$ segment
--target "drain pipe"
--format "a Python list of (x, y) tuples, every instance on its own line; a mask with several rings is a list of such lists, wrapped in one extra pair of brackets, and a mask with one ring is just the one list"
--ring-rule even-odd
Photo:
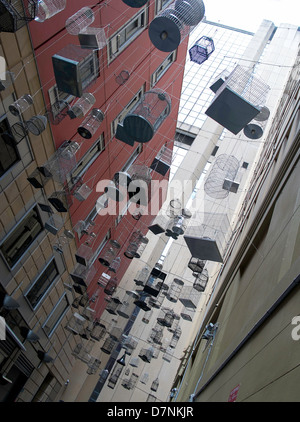
[(275, 311), (288, 296), (300, 283), (300, 273), (281, 295), (265, 313), (259, 321), (255, 325), (234, 350), (223, 363), (210, 378), (201, 388), (197, 393), (193, 395), (193, 401), (201, 395), (201, 394), (207, 387), (217, 376), (225, 367), (235, 356), (256, 332)]

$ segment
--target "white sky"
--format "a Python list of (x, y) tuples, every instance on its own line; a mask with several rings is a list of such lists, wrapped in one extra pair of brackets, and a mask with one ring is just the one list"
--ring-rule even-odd
[(255, 33), (263, 19), (271, 20), (277, 26), (281, 23), (289, 23), (300, 27), (300, 0), (204, 0), (205, 8), (206, 12), (205, 13), (207, 20), (218, 22), (241, 29), (247, 30)]

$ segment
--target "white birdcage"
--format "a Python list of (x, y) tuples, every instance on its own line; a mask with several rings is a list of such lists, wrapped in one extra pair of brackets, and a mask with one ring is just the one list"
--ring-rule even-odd
[(75, 312), (67, 323), (65, 327), (67, 330), (74, 334), (81, 334), (85, 329), (87, 325), (87, 323), (86, 319), (76, 312)]
[(191, 309), (195, 311), (198, 305), (200, 299), (201, 293), (196, 289), (192, 286), (183, 286), (182, 290), (180, 293), (179, 301), (182, 303), (185, 308)]
[(94, 108), (93, 108), (86, 118), (85, 118), (80, 127), (79, 126), (77, 130), (79, 134), (79, 135), (86, 139), (90, 139), (95, 133), (101, 124), (104, 118), (104, 114), (100, 109)]
[(202, 0), (177, 0), (169, 6), (161, 11), (152, 21), (149, 27), (149, 36), (151, 41), (156, 48), (161, 51), (168, 52), (174, 51), (189, 33), (192, 27), (200, 23), (204, 16), (205, 12), (205, 7)]
[(107, 42), (105, 33), (105, 29), (100, 27), (101, 28), (91, 27), (86, 27), (86, 28), (80, 31), (78, 35), (79, 42), (82, 48), (95, 50), (99, 50), (105, 47)]
[(235, 192), (236, 194), (239, 184), (235, 180), (239, 167), (239, 162), (235, 156), (225, 154), (221, 154), (216, 158), (204, 184), (204, 191), (211, 197), (217, 199), (222, 199), (226, 198), (229, 194), (229, 192)]
[(215, 96), (211, 104), (208, 108), (205, 113), (214, 120), (236, 135), (253, 119), (259, 114), (261, 109), (265, 104), (268, 92), (270, 87), (253, 74), (253, 69), (247, 69), (237, 65), (227, 78), (226, 80), (217, 91)]
[(143, 235), (138, 229), (137, 231), (133, 232), (129, 239), (128, 245), (124, 253), (124, 254), (127, 258), (132, 259), (136, 256), (136, 253), (142, 241), (144, 236)]
[(90, 110), (94, 104), (96, 100), (93, 94), (89, 93), (84, 93), (74, 104), (67, 113), (71, 119), (80, 118), (86, 115)]
[(135, 306), (134, 302), (139, 299), (140, 296), (134, 291), (126, 291), (126, 293), (119, 308), (117, 310), (118, 315), (125, 318), (130, 318), (134, 310)]
[(86, 372), (87, 372), (87, 374), (91, 375), (95, 374), (98, 369), (99, 369), (101, 362), (99, 359), (93, 356), (91, 356), (91, 357), (87, 364), (88, 368)]
[(37, 0), (37, 9), (34, 20), (38, 22), (44, 22), (44, 21), (49, 19), (66, 8), (66, 0)]
[(47, 126), (47, 120), (46, 116), (42, 115), (37, 115), (30, 118), (30, 119), (25, 122), (27, 128), (29, 132), (36, 136), (40, 135), (46, 128)]
[(21, 114), (25, 111), (31, 106), (33, 105), (33, 100), (32, 96), (28, 94), (24, 94), (23, 96), (18, 99), (8, 107), (10, 112), (15, 116), (17, 116)]
[(184, 235), (185, 241), (191, 253), (192, 257), (198, 258), (202, 260), (207, 260), (217, 262), (223, 262), (223, 255), (227, 246), (231, 233), (229, 221), (226, 214), (218, 213), (203, 213), (197, 212), (193, 218)]
[(152, 169), (158, 173), (164, 176), (165, 176), (168, 171), (170, 168), (172, 161), (172, 156), (173, 152), (171, 148), (167, 145), (163, 145), (163, 146), (158, 153), (154, 159), (150, 167)]
[(148, 266), (145, 266), (137, 273), (134, 279), (135, 284), (139, 286), (144, 286), (150, 274), (151, 270), (152, 269)]
[(149, 142), (167, 117), (171, 110), (171, 100), (168, 94), (160, 89), (154, 88), (144, 94), (138, 102), (133, 108), (125, 117), (122, 123), (122, 128), (126, 135), (124, 139), (122, 136), (118, 137), (118, 130), (115, 136), (120, 140), (126, 142), (126, 136), (134, 142), (144, 143)]
[(92, 9), (88, 7), (83, 7), (74, 14), (67, 19), (65, 25), (67, 32), (72, 35), (77, 35), (82, 31), (85, 29), (94, 22), (95, 18), (94, 13)]

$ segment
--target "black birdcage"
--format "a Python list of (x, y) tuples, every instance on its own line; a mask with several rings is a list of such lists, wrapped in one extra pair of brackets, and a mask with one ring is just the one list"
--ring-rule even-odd
[(3, 32), (15, 33), (17, 31), (35, 18), (37, 10), (37, 1), (33, 0), (26, 1), (18, 0), (0, 0), (0, 31)]

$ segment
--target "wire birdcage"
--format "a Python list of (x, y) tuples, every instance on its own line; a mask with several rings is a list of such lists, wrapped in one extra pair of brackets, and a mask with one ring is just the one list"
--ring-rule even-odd
[(133, 232), (130, 238), (129, 239), (129, 243), (124, 253), (124, 254), (127, 258), (132, 259), (136, 256), (136, 253), (144, 237), (142, 233), (138, 230), (134, 232)]
[(37, 115), (32, 117), (27, 121), (25, 123), (27, 128), (29, 132), (36, 136), (40, 135), (46, 129), (47, 125), (47, 120), (46, 116), (42, 115)]
[(97, 341), (100, 341), (105, 335), (107, 331), (106, 328), (106, 326), (99, 321), (95, 320), (93, 324), (93, 327), (90, 334), (91, 338)]
[(75, 258), (78, 263), (85, 266), (89, 266), (90, 263), (93, 257), (94, 252), (93, 252), (92, 248), (84, 244), (81, 244), (75, 253)]
[(164, 145), (163, 146), (158, 153), (154, 159), (150, 167), (152, 169), (156, 172), (164, 176), (165, 176), (168, 171), (170, 168), (172, 161), (172, 156), (173, 152), (171, 147)]
[(111, 277), (104, 288), (104, 293), (110, 296), (115, 292), (118, 284), (118, 279), (115, 277)]
[(189, 49), (189, 52), (190, 60), (198, 64), (201, 64), (207, 60), (214, 51), (215, 50), (214, 43), (212, 38), (206, 36), (202, 36), (201, 38), (197, 40), (193, 46)]
[(174, 278), (168, 290), (166, 297), (170, 302), (176, 303), (181, 293), (184, 283), (183, 281), (177, 278)]
[(134, 291), (126, 291), (126, 293), (119, 308), (117, 310), (118, 315), (121, 315), (119, 316), (129, 319), (132, 314), (134, 310), (135, 306), (134, 302), (139, 299), (140, 296)]
[(163, 9), (152, 21), (149, 27), (149, 36), (152, 43), (159, 51), (170, 52), (175, 50), (189, 33), (192, 27), (198, 24), (203, 19), (205, 11), (203, 0), (175, 0), (167, 9)]
[(162, 272), (161, 269), (157, 268), (153, 268), (147, 281), (144, 287), (143, 292), (149, 295), (151, 295), (157, 297), (159, 294), (162, 288), (163, 284), (162, 282), (164, 281), (166, 277), (166, 273)]
[(35, 18), (37, 10), (37, 6), (36, 1), (32, 0), (28, 0), (28, 7), (24, 7), (23, 1), (19, 0), (0, 0), (0, 31), (3, 32), (14, 33), (31, 21)]
[(150, 389), (155, 392), (156, 392), (159, 386), (159, 378), (156, 378), (152, 383)]
[(205, 291), (208, 281), (209, 277), (207, 269), (204, 268), (201, 273), (195, 273), (195, 279), (193, 284), (193, 288), (198, 291), (201, 292)]
[(158, 215), (151, 224), (151, 225), (148, 226), (148, 228), (151, 232), (155, 234), (159, 234), (164, 233), (167, 229), (169, 224), (169, 220), (163, 215)]
[(116, 298), (111, 298), (111, 301), (108, 302), (105, 309), (108, 312), (113, 315), (117, 315), (117, 310), (122, 303), (119, 299), (115, 297)]
[(96, 50), (99, 50), (105, 47), (107, 42), (104, 28), (86, 27), (85, 29), (80, 31), (78, 35), (79, 43), (80, 41), (81, 48)]
[(176, 316), (176, 315), (172, 309), (170, 308), (163, 307), (161, 309), (157, 319), (158, 324), (159, 324), (165, 327), (171, 327)]
[(65, 25), (67, 32), (72, 35), (77, 35), (82, 31), (85, 29), (94, 22), (95, 18), (94, 13), (92, 9), (88, 7), (83, 7), (74, 14), (67, 19)]
[(113, 369), (112, 373), (108, 379), (107, 386), (110, 388), (114, 389), (119, 378), (125, 366), (125, 354), (119, 359), (118, 359)]
[(96, 271), (95, 267), (91, 265), (91, 266), (87, 267), (77, 263), (73, 270), (70, 274), (71, 277), (74, 282), (81, 285), (85, 287), (89, 287), (88, 286), (94, 277), (96, 273)]
[(18, 116), (28, 109), (30, 107), (33, 105), (33, 99), (31, 95), (29, 94), (24, 94), (23, 96), (18, 99), (14, 102), (8, 107), (10, 112), (15, 116)]
[(65, 220), (64, 218), (56, 214), (52, 214), (49, 219), (45, 222), (45, 229), (51, 233), (55, 235), (59, 232), (62, 227), (63, 227)]
[(38, 22), (44, 22), (44, 21), (49, 19), (66, 8), (66, 0), (37, 0), (37, 11), (34, 20)]
[[(224, 154), (220, 154), (216, 159), (213, 165), (211, 170), (207, 176), (206, 180), (204, 184), (204, 191), (211, 197), (217, 199), (223, 199), (228, 196), (230, 191), (233, 191), (231, 186), (234, 181), (238, 171), (239, 167), (239, 162), (235, 156)], [(229, 182), (232, 184), (229, 187)]]
[(80, 118), (86, 115), (90, 110), (94, 104), (96, 100), (93, 94), (89, 93), (84, 93), (74, 104), (67, 113), (71, 119)]
[(135, 284), (139, 286), (144, 286), (149, 276), (151, 271), (150, 267), (146, 266), (145, 266), (137, 273), (134, 279)]
[(105, 250), (102, 256), (98, 257), (100, 258), (98, 259), (101, 264), (107, 267), (109, 267), (115, 258), (116, 258), (121, 246), (116, 240), (110, 240), (108, 246)]
[(123, 127), (128, 137), (137, 142), (142, 143), (149, 142), (163, 122), (169, 114), (171, 110), (171, 99), (167, 93), (160, 89), (152, 89), (144, 94), (138, 102), (133, 108), (125, 117), (123, 121)]
[(109, 336), (105, 339), (105, 340), (101, 348), (102, 351), (106, 354), (111, 354), (114, 350), (118, 343), (119, 342)]
[(94, 108), (84, 120), (81, 125), (77, 130), (80, 136), (81, 136), (86, 139), (90, 139), (95, 133), (101, 124), (104, 118), (104, 114), (100, 109)]
[(145, 362), (148, 363), (150, 363), (153, 356), (153, 348), (151, 347), (147, 348), (142, 348), (140, 351), (138, 356)]

